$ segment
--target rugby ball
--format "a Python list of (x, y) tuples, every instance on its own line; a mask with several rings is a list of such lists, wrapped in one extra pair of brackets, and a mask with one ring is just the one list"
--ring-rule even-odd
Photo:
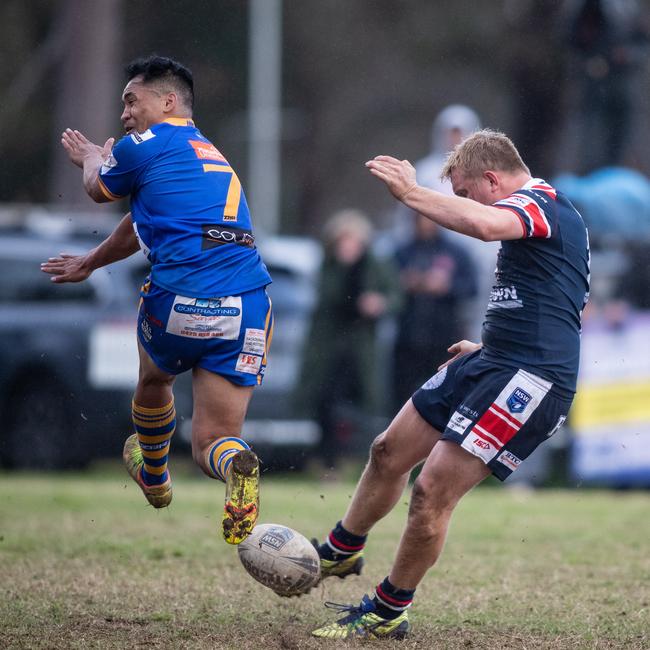
[(320, 581), (320, 561), (317, 551), (307, 538), (291, 528), (277, 524), (266, 523), (257, 525), (246, 539), (238, 545), (239, 558), (246, 571), (256, 580), (281, 596), (296, 596), (307, 592)]

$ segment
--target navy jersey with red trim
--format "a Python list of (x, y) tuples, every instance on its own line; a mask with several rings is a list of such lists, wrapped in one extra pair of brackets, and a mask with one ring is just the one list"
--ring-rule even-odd
[(483, 348), (481, 356), (487, 360), (530, 371), (553, 383), (555, 391), (562, 393), (575, 393), (579, 361), (581, 314), (589, 293), (589, 246), (587, 229), (579, 213), (565, 196), (540, 179), (532, 179), (524, 187), (502, 200), (495, 203), (494, 207), (512, 211), (521, 220), (523, 239), (503, 241), (498, 256), (495, 285), (491, 293), (482, 334)]
[(220, 152), (200, 132), (191, 120), (174, 118), (153, 126), (145, 132), (128, 134), (118, 142), (100, 170), (99, 179), (101, 189), (108, 198), (115, 199), (129, 195), (133, 223), (142, 249), (152, 264), (151, 277), (155, 284), (173, 293), (199, 298), (235, 295), (267, 285), (272, 281), (255, 245), (249, 209), (237, 175)]

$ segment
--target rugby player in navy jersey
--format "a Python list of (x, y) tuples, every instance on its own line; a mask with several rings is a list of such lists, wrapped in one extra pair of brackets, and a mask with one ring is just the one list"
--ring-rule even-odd
[(580, 215), (566, 198), (541, 179), (533, 178), (510, 139), (500, 133), (486, 129), (470, 135), (451, 152), (441, 175), (450, 179), (456, 196), (447, 196), (418, 185), (410, 162), (381, 155), (365, 164), (371, 173), (385, 183), (397, 200), (440, 225), (483, 241), (501, 241), (495, 280), (483, 326), (481, 343), (457, 342), (448, 349), (453, 356), (409, 399), (386, 430), (372, 443), (370, 458), (345, 515), (319, 547), (323, 577), (361, 572), (364, 545), (369, 531), (399, 500), (414, 466), (424, 463), (413, 487), (407, 522), (390, 574), (377, 586), (373, 597), (364, 596), (359, 606), (339, 606), (347, 615), (312, 632), (316, 636), (335, 640), (359, 636), (402, 637), (409, 632), (408, 611), (419, 583), (441, 554), (452, 512), (461, 498), (491, 473), (503, 481), (545, 440), (558, 430), (566, 418), (575, 392), (579, 355), (581, 313), (589, 292), (589, 251), (587, 231)]
[(114, 147), (112, 138), (103, 146), (93, 144), (81, 132), (66, 128), (61, 141), (72, 162), (83, 169), (83, 184), (90, 197), (99, 203), (129, 196), (131, 209), (108, 239), (86, 255), (54, 257), (41, 266), (57, 282), (83, 281), (97, 268), (127, 257), (141, 248), (151, 264), (151, 273), (142, 287), (137, 329), (140, 370), (132, 405), (134, 432), (125, 442), (123, 456), (127, 469), (153, 507), (168, 507), (172, 498), (172, 482), (167, 464), (170, 443), (176, 424), (172, 386), (177, 374), (191, 370), (193, 389), (192, 448), (194, 460), (207, 476), (226, 482), (226, 495), (222, 521), (224, 537), (228, 543), (239, 544), (253, 528), (259, 512), (259, 459), (239, 435), (254, 386), (262, 383), (273, 324), (271, 305), (265, 287), (272, 281), (255, 246), (250, 214), (238, 177), (220, 151), (199, 132), (192, 119), (194, 92), (191, 71), (170, 58), (154, 56), (136, 60), (127, 66), (127, 83), (122, 94), (124, 108), (121, 118), (126, 134)]

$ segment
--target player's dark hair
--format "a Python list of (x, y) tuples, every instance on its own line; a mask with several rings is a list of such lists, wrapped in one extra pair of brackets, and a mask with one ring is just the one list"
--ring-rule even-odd
[(141, 75), (144, 83), (156, 83), (170, 86), (180, 97), (183, 103), (192, 109), (194, 102), (194, 88), (192, 72), (180, 63), (170, 58), (154, 55), (146, 57), (141, 57), (130, 62), (125, 69), (128, 81)]

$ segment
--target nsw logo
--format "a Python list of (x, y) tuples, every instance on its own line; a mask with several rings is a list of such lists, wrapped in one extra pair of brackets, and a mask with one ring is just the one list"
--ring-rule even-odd
[(286, 528), (282, 527), (271, 527), (260, 539), (260, 545), (264, 545), (274, 549), (279, 550), (289, 541), (294, 537), (294, 534)]
[(522, 413), (531, 400), (533, 398), (525, 391), (518, 387), (513, 392), (507, 399), (506, 402), (508, 409), (511, 413)]

